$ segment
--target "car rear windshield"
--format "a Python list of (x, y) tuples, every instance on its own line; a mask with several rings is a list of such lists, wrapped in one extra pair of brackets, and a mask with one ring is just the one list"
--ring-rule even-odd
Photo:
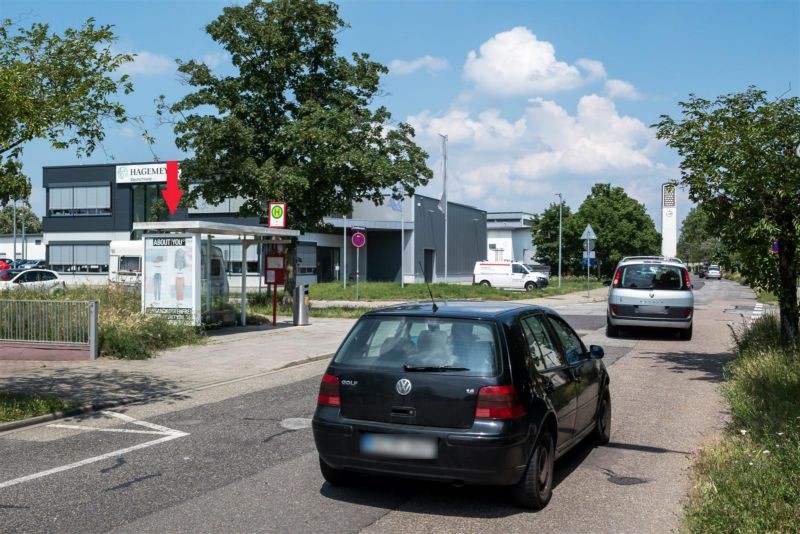
[(682, 290), (687, 289), (684, 283), (683, 269), (677, 266), (654, 264), (633, 264), (622, 267), (622, 269), (619, 287), (630, 289)]
[(469, 319), (409, 316), (392, 316), (366, 316), (353, 328), (334, 358), (334, 363), (343, 366), (367, 369), (398, 370), (422, 370), (428, 368), (468, 375), (493, 376), (497, 374), (498, 364), (498, 344), (493, 323)]

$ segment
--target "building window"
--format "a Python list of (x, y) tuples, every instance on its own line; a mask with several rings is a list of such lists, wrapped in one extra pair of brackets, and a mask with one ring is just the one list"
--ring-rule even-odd
[(48, 189), (49, 203), (48, 216), (80, 216), (111, 215), (110, 186), (104, 185), (102, 186), (70, 187), (52, 187)]
[[(245, 203), (245, 199), (241, 197), (229, 198), (222, 201), (218, 204), (214, 205), (207, 203), (201, 196), (196, 202), (196, 207), (189, 208), (188, 212), (190, 215), (207, 214), (234, 214), (238, 213), (241, 206)], [(190, 190), (194, 190), (199, 185), (195, 184), (190, 185)]]
[(51, 269), (59, 272), (74, 273), (106, 273), (109, 269), (109, 245), (81, 244), (54, 244), (48, 246), (49, 259), (48, 263)]
[(297, 249), (297, 269), (296, 273), (299, 275), (315, 275), (317, 266), (317, 248), (315, 243), (299, 243)]
[[(242, 247), (241, 243), (226, 244), (214, 243), (221, 249), (226, 262), (226, 271), (230, 274), (241, 274), (242, 270)], [(258, 273), (258, 245), (250, 245), (247, 250), (246, 264), (248, 273)]]

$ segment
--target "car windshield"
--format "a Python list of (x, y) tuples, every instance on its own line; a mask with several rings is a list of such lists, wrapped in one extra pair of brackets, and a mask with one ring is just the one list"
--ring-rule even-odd
[(717, 265), (712, 265), (707, 269), (712, 270), (718, 270), (721, 268)]
[(476, 320), (432, 317), (402, 316), (365, 316), (351, 331), (334, 359), (334, 363), (347, 367), (395, 370), (447, 371), (470, 375), (495, 376), (498, 366), (498, 346), (493, 323)]
[(620, 282), (620, 287), (631, 289), (681, 290), (686, 289), (682, 274), (682, 269), (676, 266), (653, 264), (633, 264), (623, 267)]

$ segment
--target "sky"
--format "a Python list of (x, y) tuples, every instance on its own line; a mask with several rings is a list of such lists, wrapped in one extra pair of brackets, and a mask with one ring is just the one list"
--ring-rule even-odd
[[(488, 210), (538, 213), (556, 201), (558, 192), (575, 211), (596, 183), (612, 183), (643, 204), (660, 228), (660, 184), (680, 177), (678, 154), (655, 138), (654, 125), (662, 114), (679, 117), (679, 102), (692, 94), (709, 99), (754, 85), (774, 96), (797, 96), (800, 89), (800, 1), (771, 1), (437, 1), (363, 0), (340, 2), (340, 16), (351, 26), (339, 35), (339, 53), (364, 52), (390, 68), (376, 103), (388, 107), (395, 122), (408, 122), (416, 129), (416, 142), (427, 151), (435, 178), (419, 193), (442, 196), (441, 134), (448, 136), (448, 199)], [(135, 93), (120, 98), (131, 115), (140, 116), (157, 141), (152, 148), (142, 140), (137, 127), (110, 125), (103, 146), (89, 158), (80, 159), (67, 150), (56, 150), (40, 140), (26, 144), (23, 165), (35, 188), (30, 202), (38, 214), (45, 212), (41, 167), (54, 165), (150, 161), (154, 153), (161, 161), (187, 157), (176, 148), (170, 127), (156, 124), (154, 100), (163, 93), (171, 103), (191, 91), (177, 77), (175, 60), (202, 60), (219, 73), (233, 73), (228, 54), (203, 31), (232, 2), (173, 0), (33, 1), (1, 0), (0, 16), (25, 24), (47, 22), (55, 32), (78, 26), (91, 16), (100, 24), (113, 24), (118, 38), (115, 50), (137, 54), (136, 60), (123, 69), (133, 80)], [(678, 216), (681, 220), (691, 207), (685, 191), (679, 194)]]

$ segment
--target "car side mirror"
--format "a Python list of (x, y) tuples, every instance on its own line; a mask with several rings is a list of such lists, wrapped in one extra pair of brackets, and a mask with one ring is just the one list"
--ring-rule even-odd
[(611, 280), (605, 280), (601, 283), (605, 286), (610, 286), (612, 282)]
[(591, 345), (590, 348), (590, 354), (592, 358), (597, 359), (602, 359), (604, 356), (604, 350), (602, 346), (595, 345)]

